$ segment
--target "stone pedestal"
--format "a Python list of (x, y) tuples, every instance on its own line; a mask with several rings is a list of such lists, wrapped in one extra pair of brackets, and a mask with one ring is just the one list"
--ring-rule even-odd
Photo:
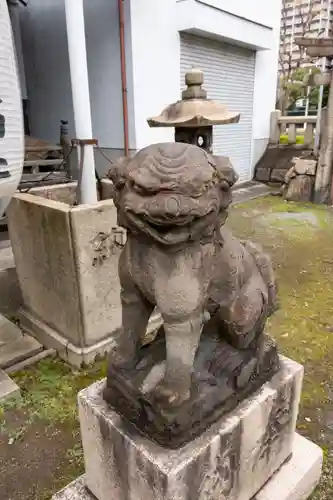
[(295, 433), (295, 429), (303, 375), (303, 366), (281, 356), (281, 370), (253, 396), (245, 401), (233, 412), (222, 418), (198, 438), (178, 450), (164, 448), (144, 437), (130, 424), (109, 408), (102, 398), (105, 380), (94, 384), (79, 393), (79, 409), (86, 473), (52, 498), (55, 500), (261, 500), (306, 500), (319, 481), (322, 463), (322, 452), (319, 447)]
[[(295, 433), (291, 458), (284, 463), (281, 467), (255, 496), (252, 500), (305, 500), (309, 497), (317, 485), (320, 479), (322, 464), (322, 450), (310, 441)], [(84, 475), (71, 483), (60, 492), (53, 496), (52, 500), (96, 500), (86, 487), (86, 476)], [(109, 500), (113, 500), (111, 496)], [(197, 500), (191, 498), (189, 500)], [(223, 500), (222, 495), (220, 500)]]
[(292, 453), (303, 374), (303, 368), (289, 359), (281, 358), (281, 370), (252, 397), (244, 402), (233, 412), (214, 424), (201, 436), (179, 450), (171, 450), (163, 448), (142, 436), (138, 431), (109, 408), (102, 398), (105, 380), (94, 384), (79, 394), (79, 411), (86, 470), (85, 480), (89, 491), (99, 500), (123, 500), (176, 500), (200, 499), (250, 500), (261, 489)]

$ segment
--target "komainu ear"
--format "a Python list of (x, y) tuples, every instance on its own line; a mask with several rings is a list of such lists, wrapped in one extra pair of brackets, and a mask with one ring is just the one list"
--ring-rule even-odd
[(126, 169), (130, 161), (130, 157), (121, 157), (117, 159), (113, 162), (113, 163), (107, 174), (107, 178), (109, 178), (113, 183), (116, 189), (120, 189), (124, 186), (126, 179)]
[(232, 186), (238, 181), (239, 177), (232, 165), (230, 160), (229, 157), (220, 156), (216, 156), (214, 155), (213, 157), (216, 163), (216, 168), (221, 177), (221, 181), (225, 181), (229, 184), (230, 188)]

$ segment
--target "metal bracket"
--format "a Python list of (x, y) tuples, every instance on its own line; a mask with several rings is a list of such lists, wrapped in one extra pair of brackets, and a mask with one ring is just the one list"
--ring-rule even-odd
[(91, 145), (98, 146), (98, 140), (96, 139), (75, 139), (77, 138), (71, 140), (72, 147), (73, 146), (78, 146)]

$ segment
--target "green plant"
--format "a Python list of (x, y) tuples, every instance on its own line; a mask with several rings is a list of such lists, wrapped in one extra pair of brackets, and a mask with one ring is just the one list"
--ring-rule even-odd
[[(284, 134), (283, 133), (280, 137), (280, 144), (287, 144), (289, 143), (288, 138), (288, 136)], [(304, 144), (304, 135), (297, 135), (296, 138), (296, 144), (300, 144), (300, 145)]]

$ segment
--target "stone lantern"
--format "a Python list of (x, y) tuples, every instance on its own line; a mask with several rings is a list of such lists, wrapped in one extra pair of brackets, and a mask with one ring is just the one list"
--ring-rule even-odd
[(166, 107), (159, 116), (153, 117), (148, 119), (148, 123), (150, 127), (175, 127), (175, 141), (196, 145), (212, 154), (213, 140), (213, 125), (219, 125), (235, 123), (239, 122), (240, 114), (229, 112), (227, 108), (222, 104), (216, 101), (207, 98), (207, 92), (202, 87), (204, 80), (204, 73), (199, 69), (193, 69), (185, 74), (185, 82), (187, 87), (182, 93), (182, 99)]

